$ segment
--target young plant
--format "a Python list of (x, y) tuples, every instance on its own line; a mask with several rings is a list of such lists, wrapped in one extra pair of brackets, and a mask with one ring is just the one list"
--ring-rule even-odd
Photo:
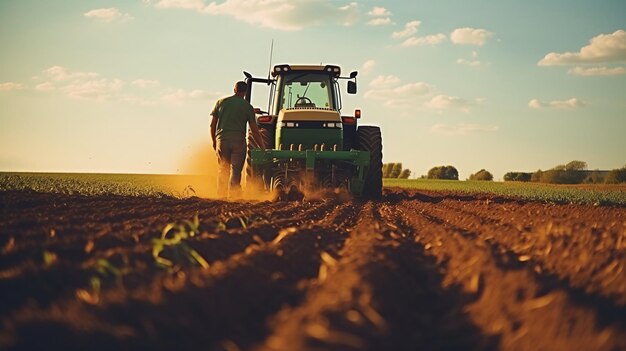
[[(166, 225), (162, 231), (161, 237), (152, 239), (153, 246), (152, 251), (152, 255), (158, 265), (165, 267), (172, 267), (174, 264), (173, 259), (179, 262), (185, 260), (192, 264), (197, 264), (206, 269), (210, 268), (208, 262), (194, 249), (185, 242), (188, 238), (196, 236), (199, 232), (199, 219), (197, 213), (192, 220), (185, 220), (181, 223), (171, 223)], [(162, 255), (166, 249), (173, 257), (171, 260), (162, 256)]]

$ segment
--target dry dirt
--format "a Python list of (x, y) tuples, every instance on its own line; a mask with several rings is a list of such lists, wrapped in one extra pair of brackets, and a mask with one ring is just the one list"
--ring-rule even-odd
[[(298, 203), (233, 202), (125, 197), (90, 197), (28, 192), (0, 192), (0, 349), (15, 350), (443, 350), (626, 350), (626, 208), (547, 204), (486, 196), (462, 196), (450, 193), (387, 189), (381, 202), (363, 202), (334, 199)], [(196, 213), (200, 220), (200, 233), (185, 242), (207, 260), (209, 267), (204, 268), (185, 257), (167, 256), (177, 264), (168, 269), (156, 265), (152, 254), (153, 241), (167, 224), (193, 218)]]

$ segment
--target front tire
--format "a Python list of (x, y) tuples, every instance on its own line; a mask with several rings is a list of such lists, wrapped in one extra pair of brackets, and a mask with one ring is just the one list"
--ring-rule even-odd
[(358, 149), (364, 151), (370, 151), (370, 162), (368, 170), (365, 177), (363, 192), (363, 197), (365, 198), (377, 200), (382, 197), (382, 135), (379, 127), (371, 126), (359, 126), (357, 130)]

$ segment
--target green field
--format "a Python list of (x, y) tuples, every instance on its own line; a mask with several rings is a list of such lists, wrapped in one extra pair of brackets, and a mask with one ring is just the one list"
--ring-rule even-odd
[(384, 187), (396, 187), (435, 191), (450, 191), (464, 193), (482, 193), (548, 202), (592, 204), (599, 205), (626, 205), (626, 186), (622, 185), (559, 185), (536, 183), (510, 182), (466, 181), (419, 179), (383, 179)]
[(210, 177), (197, 175), (159, 175), (137, 174), (96, 174), (74, 173), (0, 173), (0, 190), (32, 190), (40, 192), (49, 192), (66, 194), (97, 195), (144, 196), (154, 196), (158, 197), (171, 196), (183, 198), (195, 195), (202, 196), (210, 192), (206, 189), (215, 182)]
[[(213, 196), (215, 177), (196, 175), (157, 175), (135, 174), (91, 174), (69, 173), (0, 173), (0, 190), (29, 190), (67, 194), (94, 195), (149, 196), (163, 197), (170, 196), (181, 198), (192, 196), (209, 197)], [(417, 179), (412, 180), (384, 179), (384, 187), (398, 187), (434, 191), (449, 191), (463, 193), (480, 193), (557, 203), (576, 203), (602, 205), (626, 205), (626, 186), (622, 185), (556, 185), (533, 183), (506, 182), (456, 181)]]

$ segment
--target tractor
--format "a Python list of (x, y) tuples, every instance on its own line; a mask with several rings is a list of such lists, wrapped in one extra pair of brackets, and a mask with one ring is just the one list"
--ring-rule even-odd
[(279, 200), (301, 200), (307, 190), (346, 190), (358, 199), (379, 199), (382, 194), (382, 138), (380, 128), (376, 126), (357, 126), (362, 113), (357, 108), (351, 116), (341, 116), (342, 101), (339, 80), (347, 80), (347, 94), (356, 94), (357, 88), (356, 79), (358, 72), (354, 71), (347, 77), (341, 77), (341, 67), (334, 65), (297, 65), (282, 64), (274, 66), (267, 78), (256, 78), (244, 71), (248, 88), (245, 99), (251, 101), (253, 86), (266, 85), (270, 88), (268, 112), (255, 108), (257, 123), (266, 148), (261, 150), (249, 131), (246, 173), (247, 185), (273, 192)]

